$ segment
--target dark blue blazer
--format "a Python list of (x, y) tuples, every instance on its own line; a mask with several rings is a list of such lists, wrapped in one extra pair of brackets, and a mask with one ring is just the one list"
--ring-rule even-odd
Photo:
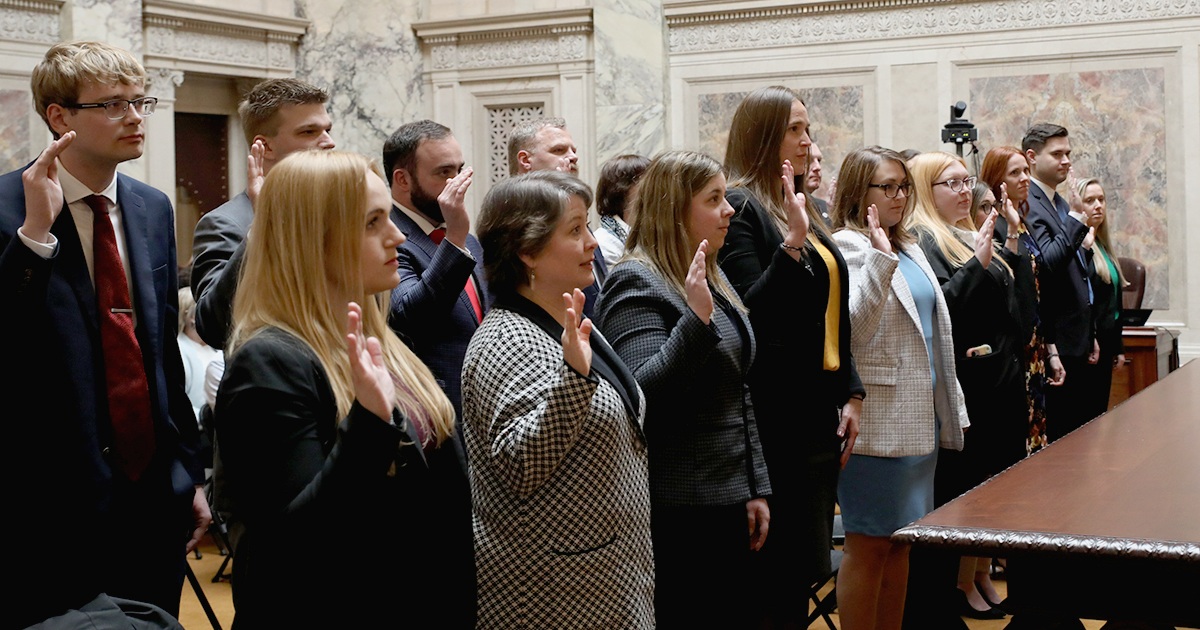
[[(22, 593), (15, 616), (31, 622), (83, 603), (106, 587), (103, 563), (95, 562), (94, 551), (101, 524), (123, 516), (113, 512), (115, 488), (129, 486), (110, 465), (112, 439), (95, 292), (72, 215), (66, 204), (51, 229), (59, 242), (55, 255), (45, 260), (28, 248), (16, 233), (26, 214), (20, 170), (0, 176), (0, 327), (9, 369), (0, 382), (0, 399), (5, 401), (6, 448), (3, 477), (10, 480), (7, 503), (18, 511), (22, 539), (9, 548), (10, 559), (22, 567)], [(196, 421), (183, 387), (184, 377), (177, 341), (177, 269), (173, 212), (164, 193), (118, 174), (117, 193), (132, 279), (137, 334), (147, 374), (157, 443), (156, 457), (139, 483), (138, 504), (144, 511), (175, 510), (194, 494), (194, 485), (204, 481)], [(180, 521), (179, 554), (183, 550), (185, 521)]]
[(449, 241), (436, 246), (419, 226), (394, 205), (391, 214), (392, 219), (408, 239), (398, 250), (401, 282), (393, 291), (389, 321), (392, 328), (401, 335), (417, 355), (431, 370), (461, 418), (461, 373), (467, 346), (479, 323), (465, 289), (467, 278), (472, 277), (480, 294), (481, 306), (485, 315), (490, 303), (483, 268), (483, 252), (480, 242), (469, 233), (465, 244), (475, 260), (465, 255)]
[(1052, 322), (1044, 331), (1047, 342), (1056, 343), (1058, 352), (1065, 357), (1084, 357), (1091, 352), (1093, 336), (1091, 310), (1088, 299), (1088, 286), (1090, 255), (1080, 257), (1081, 245), (1088, 232), (1087, 226), (1074, 219), (1061, 220), (1059, 214), (1068, 210), (1067, 202), (1057, 193), (1052, 201), (1034, 181), (1029, 188), (1029, 212), (1025, 220), (1041, 252), (1039, 260), (1041, 272), (1038, 279), (1042, 281), (1040, 307), (1044, 319)]

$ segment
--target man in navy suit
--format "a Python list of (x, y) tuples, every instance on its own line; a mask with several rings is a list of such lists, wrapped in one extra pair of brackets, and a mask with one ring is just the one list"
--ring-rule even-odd
[[(539, 170), (552, 170), (569, 173), (578, 177), (578, 157), (577, 148), (570, 133), (566, 128), (565, 120), (561, 118), (541, 118), (519, 124), (513, 128), (508, 138), (507, 149), (510, 175), (517, 175)], [(609, 271), (601, 250), (598, 246), (594, 252), (593, 270), (596, 282), (583, 289), (585, 297), (584, 315), (590, 318), (593, 314), (594, 304)]]
[(393, 201), (392, 219), (408, 239), (399, 249), (400, 285), (393, 291), (390, 325), (405, 339), (433, 373), (461, 417), (461, 372), (467, 344), (486, 313), (488, 304), (481, 243), (469, 233), (470, 223), (464, 197), (471, 183), (472, 168), (465, 168), (461, 147), (448, 128), (428, 119), (403, 125), (388, 138), (383, 149), (383, 165), (390, 182)]
[(1029, 190), (1027, 224), (1042, 253), (1039, 263), (1043, 273), (1040, 309), (1047, 342), (1055, 344), (1051, 354), (1057, 352), (1067, 375), (1062, 384), (1047, 389), (1047, 431), (1051, 440), (1061, 437), (1090, 420), (1084, 404), (1084, 367), (1096, 346), (1091, 317), (1092, 291), (1089, 280), (1090, 248), (1094, 238), (1081, 213), (1071, 211), (1068, 202), (1054, 190), (1068, 178), (1071, 148), (1067, 129), (1055, 124), (1037, 123), (1028, 130), (1021, 144), (1030, 165), (1033, 183)]
[(296, 79), (268, 79), (255, 85), (243, 98), (238, 109), (247, 141), (251, 148), (251, 157), (257, 160), (249, 177), (248, 189), (201, 217), (196, 227), (193, 243), (192, 290), (196, 305), (196, 330), (208, 345), (221, 350), (230, 332), (232, 304), (245, 248), (243, 244), (253, 218), (253, 208), (248, 193), (250, 187), (261, 185), (261, 180), (274, 165), (293, 152), (310, 149), (332, 150), (336, 145), (330, 134), (332, 123), (325, 106), (328, 96), (323, 89)]
[(92, 41), (55, 44), (32, 73), (33, 101), (56, 139), (33, 164), (0, 177), (0, 324), (10, 365), (0, 389), (6, 408), (5, 476), (10, 519), (19, 532), (8, 547), (8, 560), (20, 569), (20, 587), (6, 610), (6, 623), (22, 627), (83, 606), (101, 594), (152, 603), (177, 615), (187, 553), (204, 533), (211, 518), (203, 493), (198, 428), (183, 386), (183, 370), (177, 343), (177, 283), (174, 220), (169, 199), (161, 192), (116, 172), (119, 163), (142, 156), (146, 118), (154, 111), (156, 99), (145, 95), (145, 70), (128, 52)]

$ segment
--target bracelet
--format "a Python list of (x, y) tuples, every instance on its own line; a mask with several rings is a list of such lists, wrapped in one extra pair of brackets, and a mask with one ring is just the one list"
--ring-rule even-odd
[(798, 247), (789, 245), (785, 242), (781, 242), (780, 245), (781, 248), (787, 251), (794, 251), (800, 253), (804, 252), (804, 246)]
[(1051, 353), (1047, 355), (1046, 359), (1048, 360), (1056, 357), (1060, 357), (1058, 353)]
[(850, 399), (855, 399), (860, 401), (864, 401), (865, 399), (865, 395), (860, 393), (854, 393), (850, 395)]
[(1020, 235), (1019, 233), (1017, 234), (1006, 234), (1006, 240), (1019, 240)]

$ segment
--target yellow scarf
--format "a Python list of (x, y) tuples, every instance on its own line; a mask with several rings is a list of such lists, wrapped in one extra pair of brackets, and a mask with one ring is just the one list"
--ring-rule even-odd
[(840, 353), (839, 349), (840, 329), (840, 273), (833, 253), (818, 240), (811, 230), (806, 238), (824, 262), (828, 271), (829, 283), (829, 291), (825, 319), (825, 329), (823, 367), (825, 371), (837, 371), (840, 367)]

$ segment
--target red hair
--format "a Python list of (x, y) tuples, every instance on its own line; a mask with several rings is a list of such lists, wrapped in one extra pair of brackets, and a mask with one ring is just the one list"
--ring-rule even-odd
[[(1020, 156), (1025, 160), (1025, 155), (1019, 149), (1009, 146), (1002, 146), (990, 149), (984, 159), (979, 175), (980, 179), (990, 187), (998, 203), (1002, 197), (1000, 186), (1004, 181), (1008, 169), (1007, 165), (1013, 156)], [(1020, 215), (1024, 216), (1028, 208), (1028, 197), (1021, 207), (1016, 208)]]

